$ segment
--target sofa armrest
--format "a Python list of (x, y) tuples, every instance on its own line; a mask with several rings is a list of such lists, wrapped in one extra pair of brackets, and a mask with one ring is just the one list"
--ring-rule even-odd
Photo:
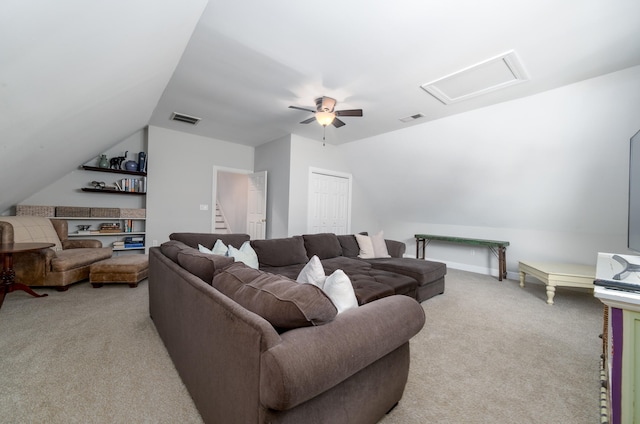
[(395, 258), (402, 258), (406, 250), (406, 244), (400, 241), (390, 240), (386, 239), (385, 241), (389, 255)]
[(76, 239), (72, 240), (68, 239), (62, 242), (63, 250), (69, 249), (80, 248), (102, 248), (102, 242), (98, 240), (94, 239)]
[(261, 375), (260, 393), (262, 405), (277, 410), (286, 410), (302, 403), (333, 387), (406, 343), (421, 330), (425, 322), (425, 316), (422, 307), (411, 297), (396, 295), (380, 299), (338, 315), (335, 320), (322, 326), (298, 328), (281, 334), (282, 342), (262, 354), (260, 371)]

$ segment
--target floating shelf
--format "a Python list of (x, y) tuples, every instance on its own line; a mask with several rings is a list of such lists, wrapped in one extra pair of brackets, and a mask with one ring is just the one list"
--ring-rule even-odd
[(116, 194), (138, 195), (146, 195), (146, 192), (133, 192), (116, 190), (108, 189), (103, 189), (85, 188), (81, 188), (82, 191), (87, 192), (101, 193)]
[(146, 172), (132, 171), (131, 171), (120, 169), (103, 168), (83, 165), (82, 168), (85, 170), (111, 173), (124, 174), (142, 176), (146, 176), (147, 174)]

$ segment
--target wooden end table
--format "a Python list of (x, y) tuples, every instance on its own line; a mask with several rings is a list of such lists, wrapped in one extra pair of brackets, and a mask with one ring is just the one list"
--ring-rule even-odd
[(53, 247), (54, 243), (2, 243), (0, 246), (0, 260), (3, 265), (2, 271), (0, 274), (0, 308), (6, 295), (14, 291), (19, 290), (24, 291), (35, 297), (44, 297), (49, 295), (45, 294), (40, 295), (36, 293), (25, 284), (15, 282), (15, 271), (13, 267), (13, 254), (36, 251), (48, 248)]
[(520, 286), (524, 287), (526, 273), (534, 277), (545, 283), (547, 296), (547, 304), (553, 305), (554, 301), (555, 291), (557, 286), (588, 288), (593, 290), (596, 271), (595, 266), (572, 264), (520, 261), (519, 264)]

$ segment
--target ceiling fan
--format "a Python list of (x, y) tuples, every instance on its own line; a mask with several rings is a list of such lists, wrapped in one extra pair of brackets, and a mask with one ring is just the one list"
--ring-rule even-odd
[(334, 110), (336, 103), (336, 99), (324, 96), (315, 99), (316, 106), (316, 110), (294, 106), (289, 106), (289, 108), (306, 111), (314, 113), (314, 116), (299, 123), (307, 124), (317, 120), (324, 128), (332, 123), (334, 127), (338, 128), (344, 126), (344, 122), (337, 118), (338, 116), (345, 117), (345, 116), (360, 117), (364, 115), (362, 109), (338, 110)]

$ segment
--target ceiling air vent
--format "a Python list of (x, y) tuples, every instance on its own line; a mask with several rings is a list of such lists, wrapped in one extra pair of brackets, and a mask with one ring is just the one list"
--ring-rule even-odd
[(528, 76), (516, 53), (512, 50), (441, 78), (421, 86), (426, 91), (446, 105), (464, 100), (527, 81)]
[(197, 125), (201, 118), (199, 118), (191, 116), (184, 114), (174, 112), (171, 116), (170, 120), (178, 121), (186, 123), (193, 125)]
[(401, 118), (399, 120), (405, 123), (421, 118), (425, 117), (424, 116), (422, 113), (418, 113), (407, 117)]

